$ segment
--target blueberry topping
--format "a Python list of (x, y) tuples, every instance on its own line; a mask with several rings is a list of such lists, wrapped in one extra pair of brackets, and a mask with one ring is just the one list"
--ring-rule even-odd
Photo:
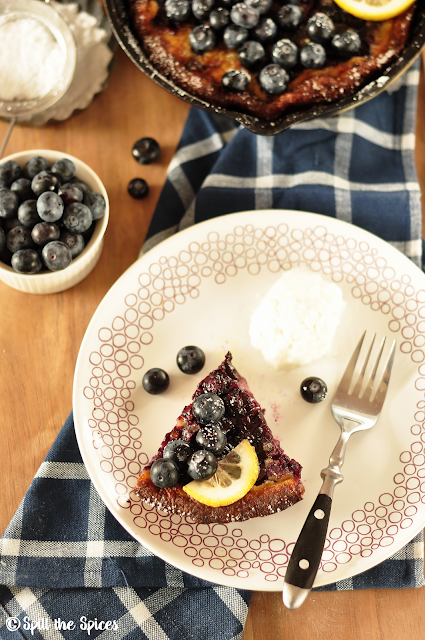
[(60, 186), (58, 190), (58, 194), (61, 198), (65, 206), (72, 204), (74, 202), (82, 202), (84, 194), (83, 190), (78, 186), (78, 183), (66, 182)]
[(166, 0), (165, 4), (165, 8), (166, 14), (168, 18), (177, 22), (181, 22), (186, 20), (190, 16), (191, 12), (191, 5), (189, 0)]
[(223, 417), (225, 410), (225, 406), (223, 400), (218, 395), (211, 393), (200, 394), (193, 402), (192, 411), (194, 416), (200, 423), (204, 425), (216, 423)]
[(71, 160), (66, 158), (62, 158), (55, 161), (52, 165), (50, 170), (52, 174), (57, 175), (61, 182), (67, 182), (72, 179), (75, 175), (76, 169), (75, 164)]
[(15, 252), (12, 256), (11, 261), (11, 265), (16, 272), (26, 274), (30, 274), (37, 273), (41, 270), (42, 266), (42, 262), (40, 257), (36, 250), (30, 249), (22, 249)]
[(31, 188), (31, 181), (26, 178), (20, 178), (13, 182), (9, 189), (17, 194), (20, 202), (31, 199), (34, 195)]
[(248, 67), (252, 67), (264, 60), (265, 56), (265, 51), (263, 45), (260, 43), (252, 40), (244, 43), (238, 51), (238, 55), (240, 60), (243, 65)]
[(316, 69), (321, 68), (324, 64), (326, 60), (326, 52), (324, 48), (321, 44), (311, 42), (306, 45), (301, 49), (300, 54), (300, 60), (302, 64), (305, 68)]
[(83, 250), (85, 246), (85, 241), (83, 235), (76, 233), (67, 232), (63, 232), (60, 236), (60, 241), (67, 245), (70, 250), (73, 259), (77, 257)]
[(361, 41), (360, 37), (356, 31), (350, 29), (342, 33), (335, 35), (332, 40), (332, 46), (338, 53), (351, 55), (351, 54), (359, 52), (361, 45)]
[(149, 187), (147, 183), (144, 179), (140, 178), (133, 178), (129, 183), (127, 189), (130, 196), (136, 199), (141, 199), (147, 196), (149, 191)]
[(224, 29), (228, 24), (230, 19), (230, 15), (229, 10), (223, 7), (219, 7), (211, 12), (209, 16), (209, 22), (211, 27), (216, 30)]
[(15, 213), (17, 212), (19, 201), (18, 195), (14, 192), (6, 188), (0, 188), (0, 218), (10, 218), (14, 217)]
[(159, 458), (152, 465), (150, 469), (150, 476), (153, 484), (161, 488), (173, 487), (179, 481), (180, 474), (178, 466), (173, 460), (169, 459)]
[(12, 184), (16, 180), (20, 177), (21, 173), (21, 169), (19, 165), (16, 161), (9, 160), (4, 162), (0, 166), (0, 180), (7, 186)]
[(47, 268), (52, 271), (57, 271), (62, 270), (69, 266), (72, 260), (71, 252), (65, 244), (59, 241), (52, 241), (47, 243), (42, 250), (42, 255), (43, 261)]
[(23, 172), (23, 176), (31, 180), (39, 173), (42, 171), (48, 171), (50, 167), (49, 162), (44, 158), (40, 156), (34, 156), (30, 158), (24, 167)]
[(132, 152), (133, 157), (141, 164), (150, 164), (154, 162), (159, 158), (160, 154), (160, 148), (157, 142), (152, 138), (148, 137), (144, 137), (137, 140), (133, 147)]
[(22, 226), (32, 229), (37, 223), (42, 222), (37, 212), (36, 200), (31, 200), (27, 200), (20, 205), (17, 213), (17, 217)]
[(292, 30), (297, 28), (301, 24), (303, 17), (303, 12), (301, 8), (297, 5), (293, 4), (287, 4), (280, 8), (277, 14), (277, 20), (280, 26), (284, 29), (288, 29)]
[(272, 5), (272, 0), (244, 0), (244, 3), (249, 6), (253, 7), (257, 9), (260, 15), (267, 13), (270, 9)]
[(196, 433), (196, 443), (203, 449), (210, 451), (216, 455), (220, 454), (224, 449), (227, 443), (227, 438), (223, 431), (215, 425), (205, 425)]
[(83, 198), (83, 203), (91, 210), (93, 220), (97, 220), (103, 217), (106, 209), (106, 203), (105, 199), (102, 194), (92, 191), (91, 193), (85, 194)]
[(41, 219), (47, 222), (56, 222), (62, 217), (64, 210), (64, 205), (60, 196), (54, 192), (47, 191), (41, 194), (36, 203), (37, 211)]
[(153, 395), (157, 395), (163, 392), (168, 388), (170, 380), (168, 374), (163, 369), (159, 368), (150, 368), (144, 375), (142, 381), (143, 388), (149, 393)]
[(51, 173), (43, 170), (36, 175), (33, 179), (31, 185), (32, 190), (36, 197), (47, 191), (54, 191), (58, 189), (61, 183), (58, 176)]
[(193, 451), (188, 442), (180, 439), (170, 441), (164, 448), (163, 453), (163, 459), (170, 459), (174, 461), (179, 467), (181, 470), (185, 467), (193, 453)]
[(58, 226), (51, 222), (39, 222), (32, 228), (31, 232), (31, 236), (34, 243), (39, 246), (43, 247), (49, 242), (59, 239), (60, 235), (60, 231)]
[(297, 63), (298, 57), (298, 49), (295, 43), (288, 39), (281, 39), (273, 46), (271, 54), (272, 59), (274, 63), (286, 69), (290, 69)]
[(186, 346), (179, 350), (176, 360), (179, 368), (184, 374), (195, 374), (202, 370), (205, 363), (205, 354), (198, 346)]
[(192, 0), (192, 4), (191, 6), (193, 15), (199, 20), (202, 20), (207, 17), (208, 14), (212, 8), (215, 0)]
[(212, 452), (205, 450), (198, 450), (191, 456), (188, 466), (188, 474), (192, 479), (199, 480), (210, 478), (217, 471), (217, 460)]
[(82, 233), (88, 229), (89, 229), (92, 223), (93, 219), (91, 211), (84, 203), (73, 203), (67, 207), (66, 207), (63, 219), (63, 223), (67, 230), (76, 233)]
[(260, 15), (258, 9), (255, 8), (244, 3), (239, 2), (232, 7), (230, 14), (231, 21), (236, 25), (244, 28), (249, 29), (253, 28), (258, 25)]
[(0, 226), (0, 253), (5, 248), (6, 244), (6, 235), (3, 229)]
[(285, 91), (289, 78), (287, 72), (281, 66), (274, 64), (270, 64), (263, 68), (259, 75), (259, 82), (264, 91), (274, 95), (279, 95)]
[(189, 41), (193, 50), (196, 52), (202, 52), (211, 50), (215, 46), (216, 38), (213, 30), (209, 26), (205, 25), (198, 25), (193, 29), (189, 35)]
[(263, 18), (255, 29), (254, 32), (256, 37), (262, 42), (267, 42), (272, 41), (276, 37), (277, 31), (277, 26), (275, 22), (270, 18)]
[(21, 249), (33, 248), (33, 242), (31, 236), (31, 231), (27, 229), (22, 226), (16, 226), (7, 233), (6, 242), (7, 248), (13, 253)]
[(322, 379), (315, 377), (309, 377), (304, 380), (301, 384), (300, 391), (303, 399), (310, 403), (316, 403), (320, 402), (326, 398), (327, 392), (327, 388), (326, 384)]
[(251, 81), (251, 77), (247, 71), (243, 70), (230, 70), (223, 75), (222, 80), (222, 85), (228, 89), (234, 91), (244, 91), (247, 87)]
[(319, 43), (323, 43), (331, 39), (335, 31), (335, 27), (331, 18), (325, 13), (319, 12), (315, 14), (308, 20), (306, 30), (307, 34), (313, 42)]
[(228, 49), (232, 49), (236, 50), (247, 40), (248, 36), (248, 31), (246, 28), (235, 25), (230, 25), (225, 28), (223, 35), (223, 41), (225, 45)]

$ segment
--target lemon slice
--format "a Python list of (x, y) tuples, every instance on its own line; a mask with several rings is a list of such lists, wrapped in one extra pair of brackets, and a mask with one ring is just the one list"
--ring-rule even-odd
[(348, 13), (364, 20), (381, 21), (388, 19), (400, 14), (412, 5), (415, 0), (335, 0), (335, 3)]
[(254, 447), (245, 439), (238, 445), (223, 459), (218, 461), (217, 471), (211, 478), (204, 480), (193, 480), (182, 488), (191, 497), (199, 502), (212, 507), (225, 506), (234, 503), (248, 493), (257, 480), (259, 472), (259, 463)]

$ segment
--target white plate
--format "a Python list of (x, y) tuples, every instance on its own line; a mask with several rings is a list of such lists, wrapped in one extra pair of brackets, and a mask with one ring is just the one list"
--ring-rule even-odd
[[(330, 413), (331, 397), (364, 328), (397, 339), (396, 359), (387, 399), (377, 426), (350, 439), (343, 471), (346, 480), (336, 488), (326, 547), (315, 586), (325, 585), (361, 573), (389, 557), (413, 538), (425, 523), (425, 398), (425, 279), (423, 273), (395, 248), (361, 229), (331, 218), (305, 212), (272, 210), (231, 214), (200, 223), (162, 242), (134, 264), (109, 291), (89, 325), (78, 357), (74, 385), (74, 419), (81, 453), (93, 483), (112, 514), (134, 538), (173, 565), (208, 581), (246, 589), (280, 591), (289, 555), (321, 484), (320, 474), (340, 433)], [(252, 391), (265, 410), (269, 424), (287, 454), (302, 463), (305, 499), (280, 514), (227, 525), (192, 525), (179, 516), (169, 517), (143, 505), (131, 491), (142, 468), (157, 449), (201, 379), (221, 362), (227, 350), (231, 350), (236, 368), (247, 378)], [(248, 330), (251, 314), (282, 271), (302, 262), (339, 284), (348, 303), (330, 356), (287, 372), (274, 373), (250, 343)], [(175, 358), (179, 349), (188, 344), (198, 345), (207, 353), (206, 365), (201, 373), (190, 377), (178, 371)], [(321, 377), (328, 383), (329, 396), (319, 405), (310, 405), (300, 398), (299, 383), (309, 374)], [(153, 366), (165, 368), (172, 380), (166, 393), (155, 397), (145, 393), (141, 384), (143, 373)]]

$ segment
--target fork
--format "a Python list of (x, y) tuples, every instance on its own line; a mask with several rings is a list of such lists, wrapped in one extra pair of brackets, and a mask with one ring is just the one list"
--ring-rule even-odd
[[(288, 609), (296, 609), (305, 601), (311, 589), (319, 567), (327, 533), (334, 489), (344, 478), (341, 472), (348, 440), (353, 433), (371, 428), (375, 425), (380, 415), (387, 391), (392, 367), (394, 360), (396, 341), (392, 343), (382, 374), (376, 379), (378, 369), (382, 356), (386, 339), (382, 340), (378, 354), (372, 367), (370, 375), (365, 376), (375, 340), (375, 334), (362, 366), (359, 360), (360, 353), (366, 335), (365, 331), (356, 347), (339, 384), (331, 406), (332, 415), (341, 428), (340, 437), (330, 457), (328, 466), (320, 472), (323, 483), (315, 502), (308, 515), (294, 548), (288, 565), (283, 588), (283, 602)], [(362, 368), (357, 378), (356, 373), (358, 362)]]

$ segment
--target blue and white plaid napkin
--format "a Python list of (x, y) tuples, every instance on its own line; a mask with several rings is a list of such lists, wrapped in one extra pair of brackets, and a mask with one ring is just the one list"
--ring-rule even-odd
[[(160, 560), (131, 537), (110, 514), (93, 487), (78, 450), (71, 413), (0, 543), (0, 640), (30, 639), (42, 640), (78, 640), (89, 637), (105, 640), (139, 640), (143, 638), (159, 640), (237, 640), (242, 636), (251, 594), (247, 591), (214, 585), (189, 575)], [(279, 208), (311, 211), (344, 219), (382, 237), (420, 265), (422, 256), (420, 192), (414, 166), (415, 116), (419, 72), (417, 64), (402, 78), (397, 89), (339, 116), (302, 123), (274, 137), (257, 136), (229, 120), (192, 108), (149, 230), (144, 252), (166, 237), (198, 221), (231, 212), (256, 209)], [(374, 569), (320, 590), (418, 587), (423, 585), (423, 538), (421, 533), (406, 547)]]

